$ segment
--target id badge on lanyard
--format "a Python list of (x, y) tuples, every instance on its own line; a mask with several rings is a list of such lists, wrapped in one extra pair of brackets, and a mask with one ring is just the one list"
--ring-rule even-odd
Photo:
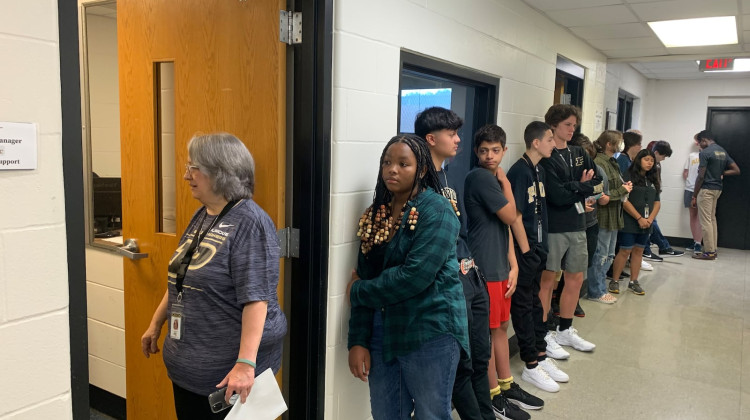
[(174, 340), (180, 340), (181, 338), (183, 327), (183, 322), (184, 306), (180, 303), (174, 303), (171, 307), (170, 327), (169, 328), (170, 334), (170, 338)]
[(537, 227), (537, 238), (539, 243), (543, 243), (543, 239), (542, 234), (543, 236), (542, 221), (540, 220), (538, 220)]

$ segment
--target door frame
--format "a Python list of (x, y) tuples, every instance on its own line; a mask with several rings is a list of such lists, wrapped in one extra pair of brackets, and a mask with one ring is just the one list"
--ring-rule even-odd
[[(293, 314), (289, 321), (289, 347), (296, 349), (295, 357), (290, 359), (287, 384), (290, 404), (288, 419), (323, 419), (325, 396), (325, 372), (330, 191), (333, 23), (333, 0), (299, 0), (292, 9), (303, 13), (303, 43), (291, 48), (292, 61), (288, 62), (287, 75), (293, 85), (291, 101), (287, 101), (287, 114), (291, 116), (291, 157), (294, 173), (290, 183), (292, 202), (288, 224), (300, 230), (300, 257), (291, 261), (290, 299), (287, 304)], [(58, 0), (58, 11), (62, 124), (62, 148), (67, 240), (72, 411), (74, 419), (89, 419), (89, 394), (85, 246), (84, 192), (79, 49), (78, 1)]]

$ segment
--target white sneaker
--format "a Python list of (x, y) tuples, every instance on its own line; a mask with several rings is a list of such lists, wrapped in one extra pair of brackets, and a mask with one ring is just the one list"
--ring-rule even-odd
[(539, 362), (539, 367), (543, 369), (548, 375), (551, 379), (557, 382), (569, 382), (569, 376), (558, 367), (554, 360), (550, 358), (546, 358), (541, 362)]
[(559, 384), (553, 380), (547, 372), (538, 365), (535, 369), (530, 369), (524, 367), (522, 374), (522, 379), (527, 382), (530, 383), (540, 389), (551, 393), (558, 392), (560, 388)]
[(653, 271), (653, 266), (649, 263), (645, 261), (642, 260), (641, 266), (641, 270), (648, 271)]
[(568, 359), (571, 355), (559, 345), (555, 338), (556, 332), (548, 331), (545, 337), (545, 340), (547, 344), (546, 349), (546, 353), (549, 357), (560, 360)]
[(570, 346), (577, 350), (582, 351), (591, 351), (595, 349), (595, 345), (585, 340), (579, 336), (577, 330), (572, 326), (567, 329), (563, 331), (560, 331), (558, 326), (556, 332), (555, 339), (559, 345)]

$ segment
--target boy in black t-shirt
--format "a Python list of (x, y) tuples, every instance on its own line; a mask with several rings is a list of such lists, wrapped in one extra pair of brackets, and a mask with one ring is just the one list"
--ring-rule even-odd
[(541, 409), (544, 402), (523, 390), (513, 380), (510, 369), (507, 329), (509, 325), (511, 297), (515, 290), (518, 270), (509, 227), (516, 219), (516, 209), (510, 184), (504, 172), (499, 166), (505, 151), (506, 135), (502, 128), (495, 125), (485, 125), (475, 134), (474, 147), (480, 166), (471, 171), (465, 178), (465, 206), (468, 214), (469, 248), (485, 276), (489, 293), (490, 311), (489, 322), (492, 350), (488, 375), (494, 407), (499, 414), (510, 404), (505, 400), (511, 400), (528, 409)]
[(466, 304), (471, 356), (463, 354), (458, 364), (453, 391), (452, 401), (460, 417), (465, 419), (494, 420), (494, 416), (486, 374), (490, 357), (489, 332), (489, 302), (486, 288), (469, 250), (467, 242), (466, 215), (463, 202), (463, 184), (455, 184), (447, 174), (449, 168), (442, 169), (446, 160), (455, 157), (461, 140), (457, 132), (463, 126), (463, 120), (451, 110), (439, 107), (431, 107), (419, 113), (415, 121), (415, 134), (423, 138), (428, 145), (437, 174), (443, 188), (442, 192), (456, 207), (461, 225), (455, 251), (460, 265), (459, 277), (462, 283)]
[(561, 371), (551, 358), (547, 358), (545, 337), (547, 331), (543, 317), (543, 308), (539, 298), (540, 282), (547, 255), (547, 212), (544, 171), (538, 164), (542, 158), (548, 158), (555, 147), (551, 128), (543, 122), (535, 121), (527, 126), (524, 133), (526, 152), (509, 170), (507, 176), (511, 184), (516, 205), (517, 219), (510, 225), (516, 242), (515, 254), (518, 260), (519, 271), (516, 292), (512, 295), (511, 316), (520, 351), (520, 357), (525, 363), (522, 375), (523, 379), (548, 392), (557, 392), (560, 388), (557, 382), (568, 382), (568, 375)]

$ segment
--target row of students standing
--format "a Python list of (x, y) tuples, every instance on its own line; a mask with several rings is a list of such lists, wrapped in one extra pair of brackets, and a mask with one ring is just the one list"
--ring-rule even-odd
[[(457, 133), (463, 122), (453, 111), (432, 107), (417, 115), (415, 134), (392, 137), (383, 152), (373, 202), (359, 221), (360, 250), (357, 267), (347, 288), (347, 299), (352, 306), (349, 327), (349, 366), (353, 375), (369, 383), (373, 418), (377, 419), (409, 419), (413, 413), (417, 419), (450, 419), (451, 399), (461, 419), (529, 419), (524, 409), (542, 409), (543, 400), (523, 390), (510, 374), (507, 328), (512, 318), (524, 365), (522, 379), (546, 391), (556, 393), (569, 378), (551, 359), (571, 356), (560, 345), (591, 352), (596, 346), (582, 338), (571, 324), (588, 261), (585, 231), (586, 198), (602, 192), (602, 178), (597, 174), (592, 160), (580, 147), (567, 145), (581, 117), (577, 107), (556, 104), (546, 113), (545, 122), (531, 122), (523, 133), (527, 151), (506, 174), (499, 166), (506, 150), (506, 133), (496, 125), (485, 126), (474, 135), (474, 150), (480, 164), (461, 182), (454, 182), (442, 163), (456, 154), (460, 140)], [(564, 270), (566, 281), (561, 300), (561, 320), (555, 332), (548, 332), (545, 325), (557, 272)]]

